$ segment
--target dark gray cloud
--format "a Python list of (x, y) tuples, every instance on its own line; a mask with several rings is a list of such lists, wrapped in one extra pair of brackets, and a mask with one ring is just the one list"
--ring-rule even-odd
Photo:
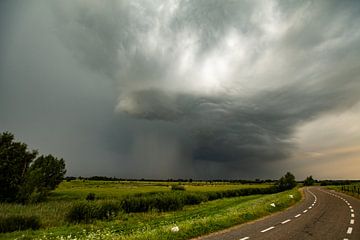
[[(40, 126), (55, 127), (47, 123), (60, 118), (65, 120), (56, 125), (63, 138), (69, 138), (76, 149), (70, 150), (64, 146), (54, 147), (49, 143), (36, 141), (40, 149), (44, 145), (69, 158), (72, 174), (108, 174), (130, 177), (171, 177), (232, 178), (273, 177), (292, 167), (286, 164), (296, 148), (294, 132), (297, 127), (323, 115), (342, 112), (359, 101), (360, 35), (357, 24), (360, 20), (360, 5), (355, 2), (323, 1), (213, 1), (80, 1), (49, 3), (45, 2), (29, 3), (26, 9), (15, 8), (22, 14), (0, 30), (14, 29), (8, 38), (13, 42), (3, 42), (1, 48), (9, 55), (1, 56), (1, 69), (2, 97), (0, 107), (9, 114), (9, 119), (0, 118), (0, 124), (30, 139), (35, 133), (40, 138), (47, 135), (48, 130), (39, 130)], [(39, 122), (33, 131), (28, 130), (30, 121)], [(80, 169), (87, 160), (90, 169)], [(24, 94), (15, 97), (14, 93), (22, 89)], [(10, 114), (11, 109), (17, 109), (17, 114)], [(11, 70), (11, 66), (17, 66), (17, 71)], [(107, 158), (107, 164), (98, 163)], [(39, 87), (29, 92), (34, 85)]]

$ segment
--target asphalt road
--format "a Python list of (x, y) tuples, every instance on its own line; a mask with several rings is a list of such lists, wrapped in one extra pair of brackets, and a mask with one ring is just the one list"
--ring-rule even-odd
[(306, 239), (317, 240), (360, 240), (360, 200), (354, 198), (334, 191), (330, 191), (319, 187), (304, 188), (305, 199), (295, 206), (287, 210), (254, 222), (237, 226), (226, 230), (198, 238), (196, 240), (246, 240), (250, 239), (273, 240), (279, 240), (283, 239), (290, 240), (302, 240)]

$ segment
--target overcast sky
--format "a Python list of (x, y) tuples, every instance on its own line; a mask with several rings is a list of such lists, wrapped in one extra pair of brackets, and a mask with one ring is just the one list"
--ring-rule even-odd
[(45, 154), (51, 154), (65, 159), (69, 175), (80, 176), (103, 175), (130, 178), (190, 178), (201, 179), (234, 178), (240, 179), (277, 178), (289, 170), (300, 180), (309, 175), (322, 179), (360, 179), (360, 5), (358, 1), (233, 1), (227, 0), (165, 1), (161, 0), (103, 1), (98, 0), (50, 1), (41, 0), (21, 1), (12, 0), (0, 2), (0, 131), (9, 131), (15, 134), (16, 139)]

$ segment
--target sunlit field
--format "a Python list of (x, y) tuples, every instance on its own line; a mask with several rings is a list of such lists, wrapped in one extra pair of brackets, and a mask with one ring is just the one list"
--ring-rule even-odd
[[(174, 191), (171, 186), (180, 184), (172, 182), (112, 181), (98, 181), (74, 180), (68, 182), (64, 181), (50, 196), (46, 202), (25, 205), (4, 203), (0, 204), (0, 217), (19, 216), (37, 216), (42, 224), (39, 230), (27, 230), (0, 234), (0, 239), (59, 239), (63, 238), (70, 239), (186, 239), (211, 232), (261, 217), (271, 213), (285, 208), (297, 202), (301, 197), (297, 189), (273, 194), (251, 194), (248, 189), (255, 191), (266, 191), (271, 188), (272, 184), (239, 184), (219, 182), (204, 182), (180, 183), (186, 189)], [(162, 210), (152, 209), (141, 212), (128, 212), (120, 210), (102, 219), (91, 219), (91, 221), (69, 221), (69, 211), (75, 206), (83, 204), (87, 206), (108, 206), (115, 207), (126, 199), (130, 199), (131, 202), (139, 198), (146, 199), (157, 196), (174, 199), (181, 198), (190, 195), (193, 202), (186, 203), (183, 207), (175, 210)], [(89, 193), (96, 194), (93, 201), (86, 200)], [(250, 195), (247, 196), (230, 197), (238, 192)], [(170, 231), (175, 225), (179, 228), (178, 232)], [(269, 205), (273, 202), (277, 203), (275, 208)], [(290, 193), (295, 198), (289, 198)]]

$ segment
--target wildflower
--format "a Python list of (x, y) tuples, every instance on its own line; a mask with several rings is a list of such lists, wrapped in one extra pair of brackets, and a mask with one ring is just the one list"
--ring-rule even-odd
[(275, 203), (273, 203), (269, 204), (273, 207), (276, 207)]
[(294, 198), (294, 196), (293, 195), (289, 195), (290, 198)]

